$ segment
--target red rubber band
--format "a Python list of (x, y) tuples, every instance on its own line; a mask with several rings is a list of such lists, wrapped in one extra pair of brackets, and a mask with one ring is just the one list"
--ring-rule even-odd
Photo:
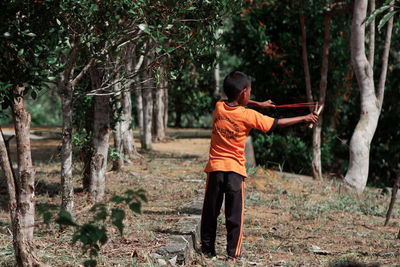
[(307, 102), (305, 103), (286, 104), (280, 105), (275, 105), (276, 108), (293, 107), (313, 107), (318, 106), (318, 102)]

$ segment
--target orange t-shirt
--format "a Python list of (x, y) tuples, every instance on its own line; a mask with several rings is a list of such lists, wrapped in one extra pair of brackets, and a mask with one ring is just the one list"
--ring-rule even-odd
[(251, 129), (255, 128), (267, 133), (275, 128), (278, 119), (276, 119), (266, 116), (254, 110), (245, 108), (242, 106), (237, 106), (233, 107), (229, 106), (222, 99), (216, 103), (213, 119), (211, 141), (209, 155), (209, 160), (205, 168), (204, 172), (223, 171), (230, 171), (235, 172), (245, 177), (247, 177), (244, 154), (246, 139)]

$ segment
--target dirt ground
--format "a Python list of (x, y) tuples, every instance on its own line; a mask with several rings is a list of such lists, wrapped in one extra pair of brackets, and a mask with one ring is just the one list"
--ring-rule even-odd
[[(400, 266), (400, 241), (397, 237), (400, 227), (400, 203), (395, 206), (389, 226), (383, 226), (390, 196), (382, 195), (378, 189), (368, 188), (363, 196), (354, 196), (343, 193), (340, 180), (332, 178), (319, 181), (301, 177), (283, 178), (274, 171), (258, 168), (248, 168), (249, 177), (246, 182), (245, 216), (242, 261), (232, 264), (238, 266), (344, 266), (345, 263), (354, 262), (384, 266)], [(170, 139), (166, 142), (154, 144), (152, 151), (141, 151), (138, 143), (139, 151), (144, 157), (126, 164), (123, 172), (107, 172), (106, 198), (105, 202), (108, 209), (112, 209), (112, 204), (108, 201), (114, 194), (121, 194), (128, 189), (136, 190), (141, 188), (145, 190), (148, 202), (142, 204), (142, 214), (136, 214), (127, 209), (123, 237), (112, 225), (108, 227), (109, 240), (101, 249), (98, 261), (98, 266), (158, 266), (152, 260), (149, 255), (165, 243), (166, 239), (176, 228), (183, 209), (193, 199), (202, 197), (205, 184), (205, 176), (203, 169), (206, 163), (209, 144), (209, 138), (186, 138), (184, 139)], [(51, 138), (32, 140), (32, 151), (37, 173), (37, 206), (60, 206), (60, 171), (58, 149), (60, 142), (56, 134)], [(55, 223), (45, 225), (41, 216), (36, 217), (35, 240), (39, 255), (44, 262), (51, 266), (80, 266), (88, 256), (82, 254), (80, 243), (72, 244), (73, 228), (61, 231)], [(15, 266), (7, 207), (6, 190), (2, 181), (0, 191), (0, 266)], [(73, 171), (76, 189), (75, 196), (75, 219), (79, 224), (91, 219), (86, 193), (82, 191), (81, 164), (76, 162)], [(196, 253), (188, 266), (228, 266), (225, 256), (225, 237), (224, 218), (220, 215), (217, 240), (217, 258), (207, 260)], [(11, 141), (11, 151), (15, 147)]]

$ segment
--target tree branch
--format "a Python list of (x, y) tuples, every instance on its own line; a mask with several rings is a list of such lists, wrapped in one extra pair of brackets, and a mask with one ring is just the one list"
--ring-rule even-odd
[(71, 83), (71, 86), (74, 87), (79, 81), (88, 70), (93, 64), (95, 60), (95, 59), (92, 58), (89, 62), (82, 70), (73, 80)]
[[(387, 28), (384, 47), (384, 51), (382, 57), (382, 65), (377, 95), (379, 105), (379, 109), (381, 109), (383, 104), (384, 91), (386, 78), (388, 63), (389, 54), (390, 48), (392, 31), (393, 27), (393, 22), (394, 16), (392, 16), (387, 23)], [(390, 5), (394, 5), (394, 0), (390, 1)], [(393, 11), (393, 7), (394, 6), (390, 7), (389, 12)]]
[[(0, 162), (1, 168), (4, 172), (7, 183), (7, 188), (10, 200), (10, 206), (16, 205), (16, 191), (15, 176), (10, 163), (9, 154), (7, 148), (6, 141), (4, 137), (3, 133), (0, 127)], [(9, 207), (13, 209), (17, 207)]]
[[(375, 42), (375, 20), (376, 19), (372, 20), (369, 26), (369, 46), (368, 59), (369, 63), (373, 68), (374, 64), (374, 60)], [(371, 15), (374, 11), (375, 9), (375, 0), (369, 0), (370, 2), (370, 11)]]
[[(311, 81), (309, 68), (308, 59), (307, 44), (306, 37), (306, 33), (305, 20), (303, 12), (303, 4), (300, 0), (299, 17), (300, 24), (301, 30), (301, 36), (302, 54), (304, 73), (305, 77), (306, 89), (307, 100), (312, 103), (313, 98), (312, 94)], [(310, 108), (310, 111), (312, 111), (312, 108)]]

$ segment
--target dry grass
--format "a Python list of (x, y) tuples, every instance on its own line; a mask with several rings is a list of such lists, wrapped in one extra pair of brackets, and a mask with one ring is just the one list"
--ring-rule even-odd
[[(383, 227), (384, 217), (390, 198), (380, 196), (377, 190), (369, 189), (363, 197), (357, 197), (341, 194), (340, 183), (334, 180), (313, 181), (309, 179), (283, 179), (270, 170), (259, 169), (255, 170), (246, 183), (245, 223), (243, 247), (243, 261), (235, 265), (284, 266), (325, 266), (338, 264), (347, 260), (353, 260), (364, 263), (377, 263), (383, 266), (394, 266), (400, 262), (400, 242), (396, 237), (400, 227), (400, 208), (397, 204), (388, 227)], [(109, 228), (109, 240), (101, 250), (101, 255), (98, 260), (100, 266), (157, 266), (152, 263), (148, 255), (167, 242), (166, 238), (176, 226), (185, 205), (195, 198), (201, 198), (205, 183), (205, 175), (202, 171), (205, 165), (208, 140), (204, 139), (170, 141), (160, 145), (159, 151), (144, 153), (145, 159), (132, 162), (120, 173), (111, 172), (107, 173), (107, 185), (106, 200), (114, 194), (120, 194), (128, 189), (145, 188), (149, 202), (143, 205), (141, 215), (128, 211), (123, 237), (119, 235), (117, 229)], [(37, 218), (35, 238), (40, 257), (51, 266), (77, 266), (83, 262), (86, 257), (82, 253), (79, 245), (71, 245), (72, 229), (61, 232), (54, 223), (49, 226), (44, 225), (42, 218)], [(59, 189), (59, 167), (57, 162), (37, 161), (37, 203), (58, 206), (60, 202)], [(0, 219), (0, 266), (14, 266), (14, 257), (12, 247), (12, 238), (8, 230), (9, 222), (6, 204), (5, 192), (2, 188)], [(221, 256), (216, 259), (206, 261), (197, 254), (193, 256), (191, 266), (225, 266), (225, 233), (223, 216), (220, 216), (217, 242), (217, 253)], [(77, 221), (82, 222), (88, 219), (88, 206), (86, 194), (77, 190), (75, 197), (75, 213)], [(74, 167), (74, 175), (77, 189), (81, 187), (79, 164)], [(322, 255), (311, 250), (312, 245), (320, 247), (326, 254)], [(175, 154), (167, 153), (170, 148)], [(50, 155), (42, 155), (43, 160)]]

